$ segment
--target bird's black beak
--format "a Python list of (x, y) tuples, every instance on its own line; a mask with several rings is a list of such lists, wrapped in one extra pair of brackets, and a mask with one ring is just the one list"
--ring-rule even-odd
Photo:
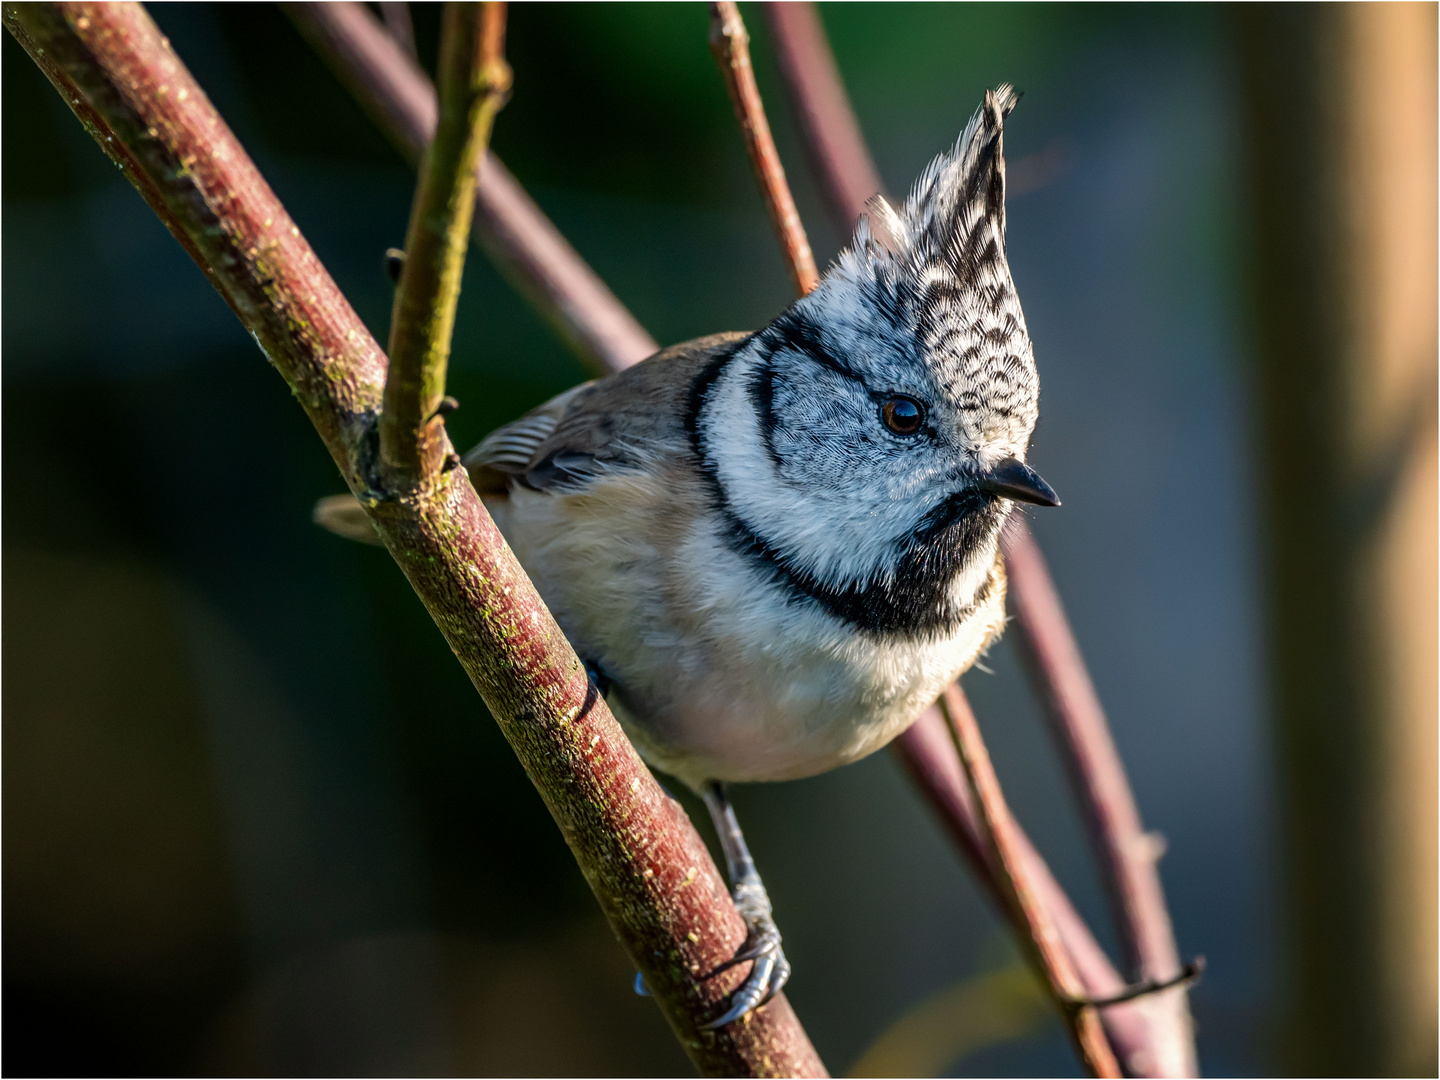
[(981, 475), (977, 487), (986, 493), (1036, 505), (1056, 507), (1061, 505), (1060, 500), (1049, 484), (1027, 465), (1013, 457), (1007, 457)]

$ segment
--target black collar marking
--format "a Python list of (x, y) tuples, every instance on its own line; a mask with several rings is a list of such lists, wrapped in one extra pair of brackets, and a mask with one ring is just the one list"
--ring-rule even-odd
[(871, 636), (927, 636), (952, 633), (990, 595), (989, 577), (970, 605), (955, 605), (949, 595), (949, 587), (971, 553), (983, 544), (1003, 524), (1004, 508), (998, 499), (973, 491), (954, 494), (926, 517), (917, 530), (899, 544), (893, 578), (861, 579), (838, 584), (826, 583), (779, 552), (742, 519), (733, 506), (703, 443), (699, 421), (709, 393), (721, 373), (750, 337), (723, 351), (697, 375), (690, 392), (685, 421), (695, 459), (710, 488), (713, 508), (726, 520), (725, 542), (796, 602), (813, 602), (834, 619)]

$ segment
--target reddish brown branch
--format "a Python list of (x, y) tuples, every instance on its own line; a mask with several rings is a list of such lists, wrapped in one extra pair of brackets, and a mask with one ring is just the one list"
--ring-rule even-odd
[(1085, 993), (1056, 924), (1033, 883), (1017, 837), (1017, 829), (1004, 798), (972, 709), (954, 684), (941, 697), (940, 706), (950, 726), (973, 800), (977, 805), (987, 852), (1008, 906), (1028, 930), (1023, 938), (1066, 1020), (1074, 1044), (1091, 1076), (1120, 1077), (1120, 1070), (1093, 1005), (1075, 1005)]
[(711, 5), (710, 47), (725, 80), (738, 122), (761, 189), (762, 197), (783, 250), (798, 293), (804, 296), (819, 280), (814, 257), (789, 188), (758, 90), (749, 51), (749, 37), (735, 3), (731, 0), (715, 0)]
[[(1080, 653), (1041, 551), (1024, 519), (1017, 516), (1010, 521), (1004, 536), (1007, 570), (1012, 582), (1011, 598), (1019, 641), (1047, 714), (1055, 728), (1090, 826), (1090, 833), (1106, 871), (1103, 876), (1118, 910), (1131, 965), (1142, 981), (1162, 982), (1177, 976), (1182, 967), (1156, 866), (1160, 846), (1158, 839), (1144, 830), (1136, 803), (1097, 694)], [(1181, 998), (1176, 1010), (1183, 1010), (1183, 986), (1171, 992)], [(1188, 1039), (1188, 1012), (1184, 1030), (1176, 1035)]]
[[(530, 301), (581, 359), (598, 372), (622, 369), (658, 351), (656, 343), (561, 235), (492, 152), (485, 157), (477, 187), (474, 226), (477, 239), (508, 281)], [(342, 2), (319, 4), (284, 4), (287, 14), (327, 62), (401, 154), (416, 163), (436, 128), (436, 95), (428, 77), (361, 3)]]
[[(1032, 668), (1038, 693), (1048, 706), (1074, 778), (1110, 894), (1115, 900), (1117, 923), (1142, 980), (1165, 981), (1179, 972), (1178, 952), (1154, 861), (1154, 845), (1142, 829), (1131, 790), (1082, 658), (1039, 551), (1022, 519), (1015, 518), (1008, 533), (1007, 574), (1022, 641), (1038, 659)], [(877, 175), (840, 79), (817, 13), (809, 3), (766, 5), (781, 70), (810, 148), (810, 160), (828, 173), (821, 179), (836, 221), (848, 230), (862, 210)], [(1127, 1047), (1126, 1065), (1132, 1070), (1185, 1077), (1196, 1073), (1194, 1040), (1185, 988), (1179, 987), (1143, 1001), (1152, 1028), (1144, 1047)], [(829, 117), (826, 122), (806, 120), (811, 115)], [(1018, 557), (1013, 549), (1016, 535), (1021, 537)]]
[(621, 731), (460, 469), (448, 471), (429, 491), (395, 493), (372, 468), (371, 440), (385, 372), (384, 357), (240, 145), (143, 9), (134, 4), (5, 4), (5, 25), (47, 75), (96, 140), (209, 277), (297, 395), (353, 491), (371, 511), (378, 530), (489, 707), (554, 816), (608, 918), (698, 1069), (709, 1075), (824, 1075), (823, 1067), (783, 997), (720, 1033), (700, 1029), (741, 976), (704, 977), (737, 949), (745, 930), (705, 846), (679, 806), (660, 789)]
[(398, 45), (408, 56), (418, 61), (418, 56), (414, 34), (413, 22), (408, 3), (385, 0), (375, 5), (379, 10), (385, 26)]
[[(990, 896), (996, 909), (1022, 937), (1028, 933), (1007, 901), (996, 872), (948, 725), (937, 705), (927, 709), (893, 745), (894, 752), (921, 791)], [(1039, 902), (1046, 907), (1062, 938), (1087, 995), (1100, 1001), (1124, 993), (1128, 988), (1017, 821), (1013, 832), (1016, 856), (1024, 865)], [(1129, 1075), (1143, 1076), (1160, 1075), (1149, 1047), (1152, 1040), (1147, 1002), (1133, 1001), (1102, 1009), (1103, 1024)]]

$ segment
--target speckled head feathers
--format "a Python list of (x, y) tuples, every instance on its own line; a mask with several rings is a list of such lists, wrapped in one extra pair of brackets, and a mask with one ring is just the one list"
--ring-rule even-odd
[(1008, 84), (988, 92), (951, 152), (937, 157), (922, 173), (904, 204), (896, 209), (880, 194), (870, 200), (852, 239), (815, 292), (798, 307), (811, 306), (820, 320), (843, 320), (846, 308), (867, 321), (879, 315), (889, 322), (896, 338), (908, 337), (918, 344), (943, 393), (957, 405), (965, 434), (978, 449), (991, 444), (1021, 459), (1036, 419), (1038, 384), (1030, 341), (1006, 257), (1003, 125), (1019, 97)]

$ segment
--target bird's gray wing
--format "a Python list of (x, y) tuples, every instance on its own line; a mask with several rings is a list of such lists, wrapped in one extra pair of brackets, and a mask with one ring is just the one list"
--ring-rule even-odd
[[(512, 425), (493, 434), (470, 454), (477, 455), (488, 444), (514, 448), (504, 465), (510, 476), (534, 490), (551, 491), (580, 487), (609, 469), (633, 467), (646, 468), (689, 451), (685, 417), (696, 377), (715, 357), (748, 335), (731, 333), (714, 335), (671, 347), (628, 369), (595, 382), (569, 399), (564, 395)], [(535, 418), (523, 432), (523, 449), (532, 451), (524, 466), (516, 466), (522, 450), (522, 438), (504, 434), (527, 423)], [(543, 437), (534, 439), (547, 426)]]
[[(505, 498), (513, 481), (543, 491), (582, 486), (607, 468), (641, 465), (641, 460), (686, 453), (685, 415), (695, 378), (715, 357), (749, 335), (725, 332), (673, 346), (621, 372), (567, 390), (518, 419), (493, 431), (461, 458), (477, 491), (488, 500)], [(362, 507), (351, 495), (326, 497), (318, 502), (313, 515), (316, 523), (343, 537), (375, 543), (379, 542)]]
[(462, 460), (477, 490), (483, 494), (500, 494), (507, 490), (510, 480), (524, 475), (530, 470), (538, 449), (553, 435), (562, 418), (580, 400), (589, 394), (597, 383), (591, 381), (572, 388), (560, 394), (516, 420), (493, 431), (463, 456)]

